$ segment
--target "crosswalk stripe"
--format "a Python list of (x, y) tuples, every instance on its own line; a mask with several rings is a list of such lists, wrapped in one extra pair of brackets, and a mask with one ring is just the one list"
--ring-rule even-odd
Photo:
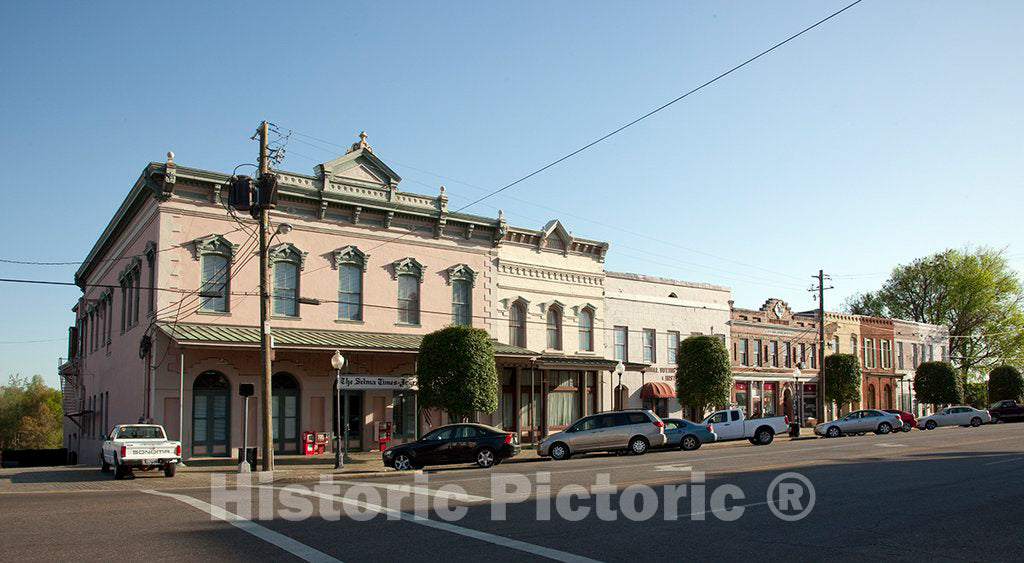
[(171, 498), (192, 506), (207, 513), (212, 517), (225, 521), (232, 525), (305, 561), (321, 563), (341, 563), (339, 560), (282, 534), (269, 529), (224, 509), (185, 495), (181, 495), (153, 490), (142, 490), (143, 493)]
[[(296, 491), (298, 493), (334, 501), (387, 515), (427, 527), (452, 533), (493, 544), (559, 561), (571, 563), (596, 563), (596, 560), (566, 552), (469, 528), (462, 527), (446, 522), (421, 517), (398, 510), (341, 496), (327, 494), (314, 491)], [(263, 485), (259, 488), (281, 488)]]

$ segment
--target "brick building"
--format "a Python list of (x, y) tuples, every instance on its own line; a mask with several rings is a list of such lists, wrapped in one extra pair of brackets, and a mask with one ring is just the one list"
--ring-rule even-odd
[(818, 419), (818, 323), (814, 317), (804, 314), (795, 314), (784, 301), (771, 297), (757, 310), (732, 307), (730, 324), (731, 342), (730, 352), (734, 384), (732, 402), (750, 417), (787, 415), (792, 419)]

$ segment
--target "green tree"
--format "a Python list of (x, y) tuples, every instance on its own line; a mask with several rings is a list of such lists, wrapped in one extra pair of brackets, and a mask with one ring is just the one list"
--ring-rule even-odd
[(454, 420), (470, 420), (477, 412), (494, 413), (498, 407), (498, 378), (495, 365), (493, 344), (485, 330), (464, 326), (451, 326), (429, 334), (424, 337), (419, 350), (417, 369), (419, 391), (418, 396), (422, 408), (438, 407), (448, 412)]
[(840, 406), (859, 401), (861, 396), (861, 368), (858, 357), (853, 354), (833, 354), (825, 357), (824, 373), (825, 379), (824, 399), (828, 403), (834, 403)]
[(1015, 400), (1019, 402), (1024, 400), (1024, 377), (1019, 370), (1012, 366), (1008, 365), (997, 366), (989, 375), (988, 386), (988, 398), (990, 402), (1009, 399)]
[(37, 449), (60, 448), (63, 443), (63, 432), (61, 392), (46, 385), (41, 375), (36, 375), (28, 380), (12, 374), (9, 379), (8, 385), (0, 386), (0, 448)]
[(1010, 267), (1004, 252), (981, 247), (976, 249), (949, 250), (894, 268), (888, 279), (878, 291), (861, 294), (846, 300), (845, 309), (850, 312), (948, 326), (950, 331), (949, 355), (956, 368), (963, 373), (985, 371), (1004, 362), (1019, 361), (1024, 349), (1024, 288), (1017, 272)]
[(699, 420), (709, 407), (724, 407), (729, 403), (732, 384), (732, 375), (728, 352), (724, 344), (717, 336), (691, 336), (680, 343), (677, 357), (676, 388), (680, 403), (692, 407), (695, 419)]
[(960, 404), (963, 400), (963, 384), (956, 371), (950, 363), (939, 361), (921, 363), (915, 372), (914, 391), (919, 401), (935, 405)]

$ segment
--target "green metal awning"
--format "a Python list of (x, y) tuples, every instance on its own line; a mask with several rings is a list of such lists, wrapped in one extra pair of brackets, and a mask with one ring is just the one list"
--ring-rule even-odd
[[(537, 365), (541, 367), (553, 369), (590, 368), (608, 370), (613, 370), (618, 362), (617, 360), (609, 359), (599, 356), (577, 355), (567, 355), (548, 354), (540, 356), (537, 360)], [(650, 364), (631, 362), (623, 362), (627, 371), (643, 371), (649, 368)]]
[[(288, 328), (272, 328), (274, 349), (332, 349), (414, 353), (418, 352), (423, 335), (396, 334)], [(176, 323), (157, 323), (158, 328), (170, 338), (183, 345), (239, 347), (258, 347), (260, 343), (259, 326), (243, 326)], [(533, 357), (539, 355), (530, 350), (497, 342), (493, 342), (496, 356)]]

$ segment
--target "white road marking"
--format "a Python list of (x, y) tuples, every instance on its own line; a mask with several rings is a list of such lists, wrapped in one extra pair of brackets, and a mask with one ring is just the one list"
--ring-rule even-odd
[[(412, 514), (378, 505), (334, 495), (327, 494), (314, 491), (295, 491), (298, 493), (338, 502), (398, 518), (410, 522), (439, 530), (444, 531), (500, 546), (521, 551), (558, 561), (577, 563), (596, 563), (596, 560), (550, 548), (451, 524), (447, 522), (420, 517)], [(268, 488), (264, 485), (259, 488)]]
[(339, 560), (280, 533), (273, 531), (247, 519), (241, 517), (222, 508), (188, 496), (152, 490), (141, 490), (140, 492), (174, 499), (194, 507), (207, 513), (212, 517), (225, 521), (232, 525), (305, 561), (342, 563)]
[(658, 472), (679, 471), (692, 471), (692, 465), (684, 465), (674, 464), (672, 465), (659, 465), (654, 467), (654, 471)]
[(887, 447), (891, 448), (906, 447), (906, 446), (907, 445), (903, 444), (881, 443), (876, 445), (879, 447)]
[(368, 486), (392, 491), (444, 498), (465, 502), (479, 502), (493, 500), (489, 497), (479, 496), (456, 492), (432, 490), (427, 487), (382, 483), (377, 483), (362, 481), (334, 481), (332, 483), (353, 486)]
[(993, 465), (1005, 463), (1010, 462), (1020, 461), (1024, 461), (1024, 457), (1019, 457), (1017, 458), (1013, 458), (992, 462), (984, 464), (987, 465)]

